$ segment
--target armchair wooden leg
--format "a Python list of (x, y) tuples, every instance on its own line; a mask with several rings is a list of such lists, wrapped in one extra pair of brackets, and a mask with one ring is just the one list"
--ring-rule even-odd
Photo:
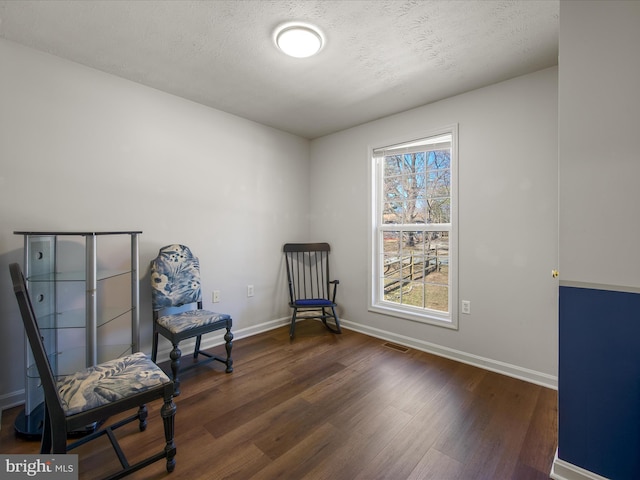
[(173, 344), (173, 348), (170, 354), (172, 375), (174, 383), (174, 396), (180, 396), (180, 383), (178, 377), (178, 373), (180, 365), (181, 352), (177, 344)]
[(290, 338), (293, 338), (295, 334), (295, 329), (296, 317), (297, 312), (294, 308), (294, 310), (291, 321), (290, 332)]
[(45, 402), (43, 433), (41, 445), (41, 454), (67, 454), (67, 433), (66, 428), (53, 428), (54, 423), (50, 417), (50, 413)]
[(157, 356), (158, 340), (158, 333), (154, 326), (153, 336), (152, 343), (152, 350), (151, 359), (155, 364)]
[(176, 447), (174, 441), (174, 422), (176, 407), (171, 397), (165, 399), (165, 401), (161, 409), (161, 415), (163, 419), (166, 444), (165, 451), (167, 460), (166, 463), (166, 470), (171, 473), (175, 468), (176, 462), (175, 458), (176, 452)]
[(195, 346), (193, 356), (194, 359), (197, 359), (198, 355), (200, 351), (201, 341), (201, 335), (198, 335), (196, 338)]
[(146, 430), (147, 424), (148, 411), (146, 405), (142, 404), (139, 408), (138, 414), (139, 424), (139, 429), (141, 432)]
[(67, 454), (67, 434), (66, 429), (62, 431), (55, 431), (52, 428), (52, 447), (51, 454)]
[(339, 320), (335, 307), (332, 307), (333, 316), (335, 321), (336, 329), (337, 333), (341, 334), (342, 333), (341, 328), (339, 321)]
[(52, 443), (52, 434), (51, 423), (48, 410), (45, 403), (44, 416), (44, 421), (40, 454), (47, 454), (51, 453)]
[(226, 354), (226, 373), (230, 373), (233, 372), (233, 362), (231, 354), (233, 343), (232, 341), (234, 337), (229, 326), (226, 329), (226, 334), (224, 335)]

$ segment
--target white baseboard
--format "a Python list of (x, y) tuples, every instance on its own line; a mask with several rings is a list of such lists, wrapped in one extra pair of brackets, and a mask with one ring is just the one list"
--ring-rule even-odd
[[(285, 317), (238, 330), (233, 330), (234, 340), (240, 339), (278, 328), (285, 325), (289, 325), (290, 317)], [(24, 404), (24, 398), (25, 392), (23, 388), (21, 390), (2, 395), (0, 397), (0, 411), (20, 405)], [(224, 344), (224, 332), (219, 335), (208, 335), (202, 340), (201, 349), (209, 349)], [(164, 341), (165, 345), (158, 352), (158, 361), (168, 360), (171, 349), (171, 345)], [(180, 344), (181, 350), (186, 351), (192, 351), (195, 345), (195, 339), (190, 339)]]
[(550, 478), (554, 480), (608, 480), (607, 478), (589, 471), (558, 458), (557, 450), (556, 452), (554, 460), (550, 474)]
[[(345, 328), (370, 336), (388, 341), (482, 368), (553, 389), (557, 389), (557, 377), (498, 361), (486, 358), (397, 334), (341, 319), (341, 325)], [(237, 330), (233, 329), (234, 341), (275, 329), (289, 324), (291, 317), (284, 317)], [(0, 396), (0, 411), (24, 403), (24, 389)], [(208, 335), (202, 340), (201, 349), (208, 349), (224, 344), (224, 330), (218, 335)], [(161, 343), (158, 353), (158, 360), (168, 359), (172, 346), (166, 342)], [(186, 351), (192, 350), (195, 344), (195, 338), (181, 343), (181, 350)], [(591, 477), (598, 479), (602, 477)]]
[(557, 390), (558, 378), (555, 376), (499, 361), (483, 357), (401, 335), (341, 319), (341, 323), (345, 328), (388, 341), (436, 355), (516, 378), (549, 388)]
[[(278, 328), (289, 324), (291, 318), (286, 317), (269, 321), (256, 325), (244, 328), (239, 330), (233, 329), (234, 341)], [(202, 339), (201, 348), (204, 350), (225, 344), (224, 337), (225, 330), (221, 330), (218, 335), (208, 335)], [(169, 354), (172, 348), (167, 342), (162, 342), (166, 345), (162, 348), (159, 348), (158, 353), (157, 360), (161, 362), (169, 358)], [(184, 352), (192, 351), (195, 345), (195, 337), (180, 343), (180, 349)]]
[(0, 396), (0, 411), (15, 407), (24, 403), (25, 390), (22, 389), (17, 391), (8, 393)]

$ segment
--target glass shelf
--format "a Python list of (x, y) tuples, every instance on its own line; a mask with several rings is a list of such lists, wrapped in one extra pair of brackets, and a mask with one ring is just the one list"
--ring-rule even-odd
[[(86, 277), (85, 272), (78, 271), (76, 272), (63, 272), (49, 273), (37, 275), (31, 275), (26, 279), (30, 282), (86, 282)], [(131, 270), (121, 271), (113, 271), (110, 270), (106, 271), (97, 271), (97, 280), (100, 281), (123, 275), (127, 275), (131, 273)]]
[[(84, 308), (82, 309), (71, 310), (54, 314), (46, 315), (38, 317), (38, 325), (41, 330), (77, 328), (86, 328), (86, 312)], [(108, 323), (132, 311), (133, 307), (109, 307), (103, 309), (98, 312), (97, 326), (99, 327)]]

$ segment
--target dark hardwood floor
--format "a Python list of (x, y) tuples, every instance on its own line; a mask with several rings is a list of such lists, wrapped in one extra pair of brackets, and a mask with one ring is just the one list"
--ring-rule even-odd
[[(329, 480), (474, 479), (548, 479), (556, 447), (557, 429), (557, 392), (549, 389), (411, 349), (406, 352), (385, 345), (384, 341), (346, 330), (342, 335), (332, 335), (318, 322), (309, 320), (298, 323), (295, 340), (289, 341), (287, 326), (233, 343), (234, 373), (225, 375), (223, 365), (216, 362), (183, 373), (176, 420), (177, 467), (172, 474), (167, 474), (161, 461), (127, 478), (140, 479), (325, 479)], [(159, 417), (159, 402), (149, 404), (149, 428), (141, 434), (134, 423), (117, 431), (131, 462), (163, 446), (162, 422)], [(81, 479), (92, 479), (119, 468), (106, 437), (77, 449)], [(12, 424), (20, 408), (3, 411), (0, 444), (1, 453), (38, 453), (39, 443), (15, 437)], [(188, 352), (184, 352), (183, 362), (191, 361)]]

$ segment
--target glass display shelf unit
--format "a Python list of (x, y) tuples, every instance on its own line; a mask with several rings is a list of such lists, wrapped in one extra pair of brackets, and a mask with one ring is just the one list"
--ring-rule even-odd
[[(13, 233), (24, 236), (24, 272), (41, 334), (47, 350), (54, 375), (61, 377), (93, 365), (139, 350), (139, 263), (138, 242), (141, 231), (17, 231)], [(29, 438), (38, 438), (42, 435), (44, 394), (31, 351), (26, 341), (25, 410), (16, 418), (15, 429), (17, 433)], [(123, 240), (129, 237), (129, 255), (123, 255)], [(98, 237), (103, 252), (106, 248), (107, 254), (98, 254)]]

